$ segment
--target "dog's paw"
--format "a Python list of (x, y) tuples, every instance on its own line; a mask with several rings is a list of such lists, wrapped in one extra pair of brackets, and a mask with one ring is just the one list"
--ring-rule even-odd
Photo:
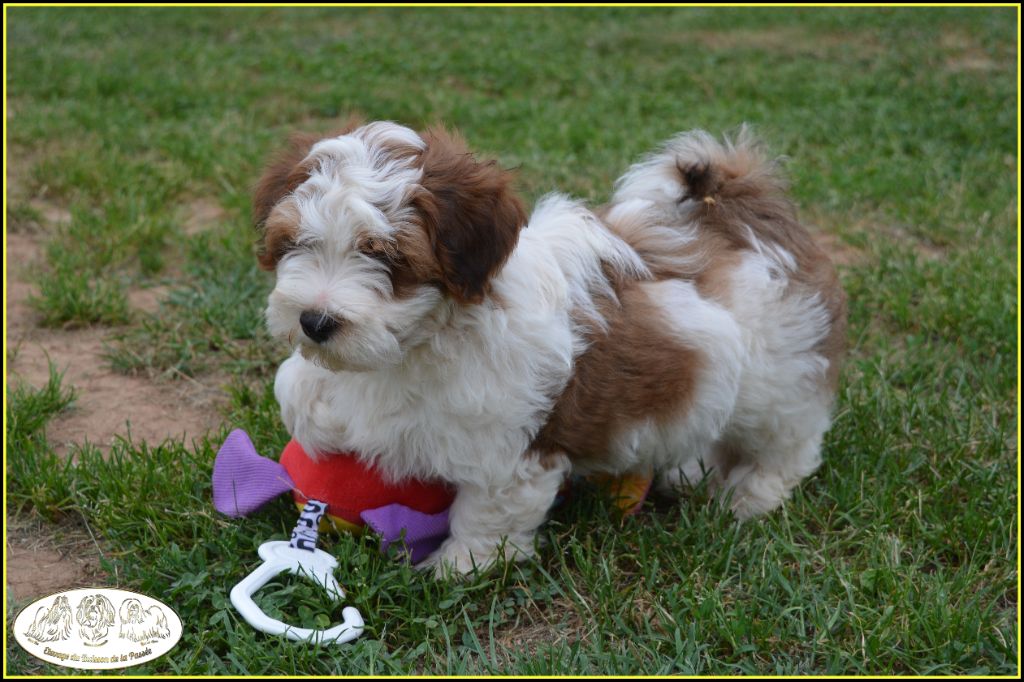
[(484, 571), (492, 567), (501, 558), (510, 561), (522, 561), (534, 556), (532, 537), (519, 538), (519, 543), (505, 538), (499, 543), (488, 543), (482, 542), (470, 543), (451, 537), (436, 551), (415, 567), (421, 570), (431, 572), (439, 579), (452, 578), (462, 578), (476, 571)]
[(478, 551), (474, 554), (465, 543), (449, 539), (437, 550), (416, 566), (419, 570), (433, 573), (437, 579), (456, 578), (462, 578), (470, 574), (475, 570), (482, 569), (494, 562), (494, 552), (486, 553)]
[(731, 492), (730, 507), (735, 517), (742, 521), (767, 513), (779, 507), (788, 496), (788, 491), (782, 478), (776, 474), (762, 471), (752, 465), (737, 467), (731, 472), (726, 485)]
[(718, 475), (713, 466), (708, 464), (701, 457), (695, 457), (688, 460), (679, 466), (665, 469), (659, 472), (656, 480), (657, 490), (666, 495), (679, 495), (687, 489), (695, 488), (705, 481), (713, 490), (718, 482)]

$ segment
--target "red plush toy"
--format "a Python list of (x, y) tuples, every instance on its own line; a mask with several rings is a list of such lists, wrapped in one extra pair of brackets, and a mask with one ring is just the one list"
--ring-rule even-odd
[(320, 531), (338, 530), (360, 532), (367, 525), (381, 536), (383, 549), (396, 540), (403, 539), (413, 562), (419, 561), (439, 546), (448, 533), (448, 510), (455, 496), (454, 488), (440, 481), (407, 480), (399, 484), (387, 482), (376, 469), (366, 465), (353, 453), (330, 454), (316, 460), (311, 459), (296, 441), (289, 442), (278, 462), (260, 456), (244, 431), (234, 430), (219, 451), (214, 465), (213, 480), (214, 505), (220, 512), (233, 516), (248, 515), (282, 493), (291, 492), (298, 508), (302, 510), (308, 500), (316, 500), (327, 505), (327, 512), (320, 524)]
[(286, 445), (280, 460), (294, 484), (292, 492), (297, 506), (301, 509), (310, 498), (328, 503), (328, 513), (322, 524), (332, 521), (339, 530), (357, 531), (365, 525), (360, 513), (392, 504), (399, 504), (423, 514), (437, 514), (447, 509), (454, 499), (454, 490), (443, 483), (412, 480), (396, 484), (386, 482), (375, 469), (365, 465), (352, 453), (334, 454), (316, 461), (310, 459), (298, 442), (293, 440)]

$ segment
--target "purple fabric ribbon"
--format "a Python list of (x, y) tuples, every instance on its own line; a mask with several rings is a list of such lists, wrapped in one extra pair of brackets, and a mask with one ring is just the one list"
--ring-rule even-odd
[(277, 497), (294, 489), (294, 483), (283, 466), (273, 460), (260, 456), (245, 431), (238, 429), (231, 432), (218, 452), (214, 465), (213, 476), (213, 500), (215, 508), (228, 516), (239, 517), (250, 514)]
[(395, 503), (378, 508), (361, 512), (360, 516), (369, 527), (381, 537), (381, 551), (385, 552), (391, 544), (404, 538), (404, 545), (410, 561), (414, 564), (419, 563), (440, 546), (449, 533), (449, 519), (448, 508), (436, 514), (428, 514), (417, 511), (400, 504)]

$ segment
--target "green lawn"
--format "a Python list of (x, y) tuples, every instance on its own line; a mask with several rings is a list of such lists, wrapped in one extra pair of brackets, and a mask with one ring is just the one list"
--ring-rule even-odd
[[(56, 329), (84, 325), (117, 326), (109, 366), (167, 382), (221, 371), (232, 379), (222, 429), (197, 442), (121, 442), (107, 455), (85, 444), (66, 462), (47, 445), (44, 425), (72, 401), (71, 386), (7, 387), (6, 504), (53, 521), (84, 518), (103, 543), (110, 582), (156, 596), (174, 607), (186, 625), (183, 640), (167, 658), (129, 670), (149, 674), (1016, 674), (1018, 670), (1017, 296), (1016, 9), (984, 9), (384, 9), (311, 8), (129, 9), (7, 8), (7, 137), (9, 170), (20, 190), (7, 201), (7, 231), (39, 229), (35, 198), (69, 209), (71, 221), (44, 234), (46, 267), (36, 272), (40, 320)], [(629, 163), (674, 132), (700, 126), (717, 133), (749, 121), (787, 163), (800, 213), (842, 256), (841, 274), (851, 301), (851, 354), (822, 468), (782, 510), (739, 527), (699, 489), (680, 504), (654, 499), (619, 531), (606, 496), (586, 489), (553, 513), (538, 560), (460, 583), (440, 583), (380, 554), (370, 538), (341, 537), (325, 544), (341, 561), (339, 579), (369, 623), (366, 634), (351, 645), (316, 649), (257, 634), (229, 607), (228, 590), (255, 566), (258, 543), (287, 536), (296, 514), (286, 499), (245, 520), (229, 520), (212, 510), (210, 480), (213, 455), (231, 427), (246, 427), (262, 452), (276, 454), (287, 440), (270, 390), (274, 369), (287, 353), (267, 340), (261, 318), (271, 278), (256, 268), (247, 202), (262, 161), (293, 128), (325, 130), (350, 111), (418, 126), (440, 120), (459, 128), (474, 147), (518, 168), (521, 189), (529, 202), (554, 189), (601, 201)], [(289, 582), (263, 596), (265, 608), (310, 623), (339, 617), (300, 582)], [(183, 208), (199, 199), (219, 204), (224, 214), (213, 229), (190, 235)], [(129, 309), (124, 292), (157, 284), (170, 287), (158, 312), (143, 316)], [(63, 673), (28, 656), (9, 637), (7, 673)], [(8, 619), (23, 605), (7, 603)]]

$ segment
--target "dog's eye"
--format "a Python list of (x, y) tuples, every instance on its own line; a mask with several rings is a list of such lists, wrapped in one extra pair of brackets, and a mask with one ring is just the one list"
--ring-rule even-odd
[(356, 247), (359, 253), (387, 265), (391, 265), (400, 261), (400, 256), (393, 241), (377, 238), (367, 238), (359, 241)]

